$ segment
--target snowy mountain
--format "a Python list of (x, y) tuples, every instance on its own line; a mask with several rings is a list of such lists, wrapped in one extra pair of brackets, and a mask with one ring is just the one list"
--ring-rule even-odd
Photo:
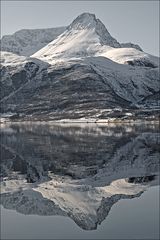
[(9, 35), (3, 36), (0, 42), (1, 51), (6, 51), (14, 53), (19, 55), (28, 56), (32, 55), (34, 53), (46, 45), (54, 39), (63, 32), (66, 28), (67, 27), (56, 27), (58, 28), (40, 29), (24, 29), (16, 32), (12, 35)]
[[(11, 35), (7, 35), (3, 36), (0, 42), (1, 51), (6, 51), (14, 53), (20, 55), (25, 56), (29, 56), (33, 54), (42, 48), (55, 39), (66, 30), (67, 27), (56, 27), (58, 28), (40, 29), (26, 29), (20, 30)], [(96, 27), (97, 34), (100, 34), (102, 37), (102, 43), (107, 44), (111, 44), (111, 46), (113, 41), (113, 47), (117, 46), (125, 48), (135, 48), (141, 51), (143, 50), (137, 45), (132, 43), (119, 43), (112, 37), (111, 36), (103, 24), (100, 20), (96, 19), (95, 15), (86, 13), (84, 13), (77, 18), (68, 28), (69, 29), (73, 28), (72, 27), (76, 28), (78, 27), (78, 23), (79, 21), (81, 25), (83, 24), (84, 29), (87, 26), (84, 26), (87, 22), (88, 20), (88, 26), (92, 21), (92, 27)]]
[(50, 62), (58, 58), (66, 59), (67, 58), (72, 58), (90, 56), (94, 56), (99, 50), (103, 45), (107, 49), (111, 47), (120, 47), (120, 45), (109, 33), (103, 24), (99, 20), (95, 18), (95, 15), (91, 14), (84, 13), (76, 18), (66, 30), (65, 32), (61, 34), (58, 38), (53, 41), (36, 53), (33, 56)]
[(159, 69), (159, 59), (149, 54), (145, 53), (135, 45), (130, 44), (122, 45), (115, 39), (110, 34), (100, 20), (96, 18), (94, 14), (84, 13), (77, 17), (61, 35), (30, 57), (19, 56), (12, 53), (2, 52), (1, 67), (1, 80), (0, 85), (2, 90), (1, 99), (1, 111), (5, 117), (9, 112), (14, 117), (21, 117), (22, 119), (65, 120), (73, 119), (83, 121), (93, 120), (94, 121), (114, 119), (135, 119), (139, 116), (142, 120), (147, 117), (154, 118), (155, 114), (158, 116), (160, 90)]
[(95, 14), (83, 13), (74, 20), (64, 33), (63, 33), (57, 38), (51, 42), (32, 56), (53, 64), (58, 60), (65, 61), (72, 58), (73, 59), (95, 56), (103, 56), (112, 60), (119, 63), (125, 64), (156, 67), (158, 66), (158, 58), (150, 56), (149, 54), (145, 53), (141, 50), (139, 46), (132, 44), (120, 44), (117, 40), (112, 37), (104, 25), (100, 20), (95, 18)]
[(96, 229), (101, 222), (106, 218), (114, 204), (121, 199), (128, 199), (138, 197), (151, 186), (158, 185), (159, 163), (160, 152), (158, 147), (160, 142), (158, 130), (158, 125), (119, 125), (83, 125), (50, 125), (26, 124), (19, 125), (4, 125), (0, 134), (1, 140), (1, 203), (5, 208), (14, 209), (19, 212), (25, 214), (52, 215), (61, 215), (70, 217), (82, 228), (87, 230)]

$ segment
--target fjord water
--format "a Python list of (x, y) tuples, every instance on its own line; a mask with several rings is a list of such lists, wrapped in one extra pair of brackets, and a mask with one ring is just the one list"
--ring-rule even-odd
[(160, 156), (159, 147), (159, 126), (155, 124), (118, 125), (82, 124), (78, 125), (74, 124), (41, 124), (35, 123), (29, 124), (23, 123), (19, 124), (14, 123), (2, 125), (1, 132), (1, 239), (159, 239), (159, 160)]

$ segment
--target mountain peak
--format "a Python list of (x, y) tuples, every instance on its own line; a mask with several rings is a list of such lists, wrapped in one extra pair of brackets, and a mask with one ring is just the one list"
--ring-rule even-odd
[(83, 13), (81, 14), (70, 24), (69, 29), (74, 28), (74, 29), (77, 28), (75, 29), (91, 28), (95, 26), (96, 24), (97, 19), (96, 18), (95, 14), (87, 13)]
[(120, 45), (117, 41), (117, 40), (112, 37), (108, 31), (105, 26), (100, 20), (96, 18), (95, 14), (87, 13), (82, 13), (69, 25), (68, 30), (72, 30), (70, 29), (77, 30), (90, 29), (94, 29), (94, 30), (99, 37), (100, 41), (102, 45), (108, 45), (114, 47), (120, 47)]

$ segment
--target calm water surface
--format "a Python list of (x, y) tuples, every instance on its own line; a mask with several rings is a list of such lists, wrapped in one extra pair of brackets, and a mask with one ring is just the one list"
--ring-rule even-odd
[(159, 160), (160, 156), (159, 145), (160, 139), (158, 125), (147, 125), (143, 124), (135, 125), (99, 125), (93, 124), (71, 125), (67, 124), (57, 125), (37, 124), (8, 124), (2, 125), (1, 138), (1, 239), (159, 239)]

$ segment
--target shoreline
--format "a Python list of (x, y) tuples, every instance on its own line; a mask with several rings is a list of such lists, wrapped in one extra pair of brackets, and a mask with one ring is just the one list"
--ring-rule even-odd
[(63, 124), (97, 124), (95, 125), (102, 124), (107, 125), (114, 124), (121, 125), (125, 124), (130, 125), (143, 124), (141, 123), (148, 124), (156, 124), (160, 125), (160, 120), (139, 119), (135, 120), (104, 120), (92, 121), (88, 120), (84, 121), (78, 120), (42, 120), (35, 119), (21, 120), (15, 120), (8, 119), (4, 120), (0, 120), (0, 124), (31, 124), (29, 123), (36, 124), (56, 124), (56, 125)]

